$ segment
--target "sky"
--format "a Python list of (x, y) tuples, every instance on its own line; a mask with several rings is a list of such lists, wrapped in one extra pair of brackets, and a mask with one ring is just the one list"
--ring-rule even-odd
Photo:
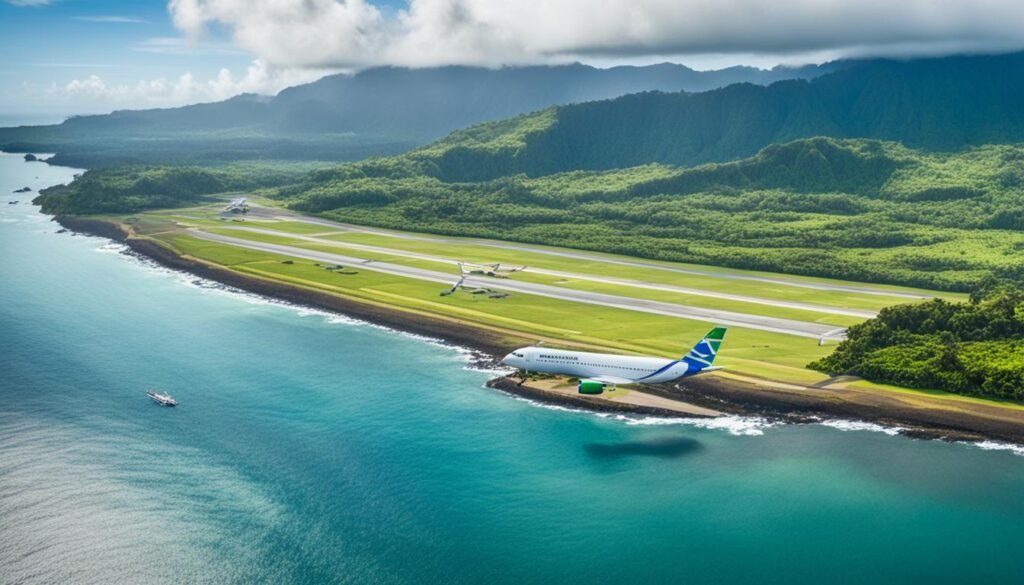
[(1024, 50), (1024, 0), (0, 0), (0, 124), (53, 122), (73, 114), (108, 112), (115, 109), (165, 107), (223, 99), (245, 92), (272, 94), (288, 86), (311, 81), (328, 74), (384, 65), (419, 67), (452, 64), (494, 66), (580, 62), (601, 66), (679, 62), (701, 70), (740, 64), (764, 67), (822, 62), (843, 57), (879, 56), (896, 57)]

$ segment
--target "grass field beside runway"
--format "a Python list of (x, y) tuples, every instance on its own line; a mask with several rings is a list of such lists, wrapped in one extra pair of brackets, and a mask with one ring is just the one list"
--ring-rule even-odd
[[(319, 237), (337, 241), (371, 245), (449, 257), (471, 262), (488, 263), (498, 262), (512, 266), (524, 265), (553, 270), (601, 276), (608, 275), (623, 278), (707, 290), (722, 290), (730, 293), (856, 309), (877, 310), (897, 303), (910, 301), (901, 297), (853, 292), (822, 290), (784, 284), (732, 279), (698, 274), (689, 274), (643, 267), (617, 265), (599, 261), (565, 258), (538, 253), (497, 248), (466, 242), (452, 243), (432, 241), (408, 240), (375, 234), (356, 232), (342, 232)], [(661, 262), (621, 256), (608, 256), (612, 260), (638, 261), (668, 267), (748, 277), (761, 277), (800, 283), (847, 286), (861, 286), (881, 291), (924, 296), (938, 296), (963, 300), (966, 295), (909, 288), (851, 282), (704, 266)], [(588, 255), (607, 256), (587, 251)]]
[[(967, 295), (906, 287), (777, 274), (764, 271), (672, 262), (531, 244), (395, 232), (390, 229), (355, 227), (353, 232), (340, 225), (307, 222), (324, 220), (311, 218), (307, 221), (247, 216), (217, 220), (217, 208), (207, 207), (194, 209), (159, 212), (168, 217), (178, 217), (184, 222), (210, 226), (239, 223), (274, 229), (280, 232), (364, 244), (449, 257), (454, 256), (467, 261), (517, 263), (598, 276), (612, 276), (691, 288), (729, 290), (734, 293), (837, 306), (875, 310), (906, 299), (856, 292), (809, 289), (794, 285), (802, 284), (858, 287), (904, 294), (964, 299)], [(692, 275), (644, 266), (632, 266), (610, 263), (617, 261), (632, 261), (670, 268), (698, 271), (714, 275)], [(572, 259), (540, 252), (585, 254), (595, 259)], [(724, 276), (771, 279), (782, 283), (772, 283), (738, 280)], [(523, 246), (535, 251), (505, 249), (495, 246)]]
[[(161, 212), (164, 217), (180, 219), (184, 223), (207, 226), (245, 225), (306, 236), (316, 233), (319, 238), (409, 251), (472, 262), (487, 263), (499, 262), (510, 265), (527, 265), (546, 269), (598, 276), (610, 276), (704, 290), (717, 290), (757, 297), (856, 309), (875, 310), (910, 300), (898, 297), (854, 292), (811, 289), (784, 283), (838, 286), (853, 286), (901, 294), (942, 297), (963, 300), (967, 295), (906, 287), (843, 281), (830, 279), (652, 260), (531, 244), (438, 236), (382, 230), (372, 233), (361, 231), (346, 231), (343, 227), (293, 220), (277, 220), (266, 218), (236, 217), (220, 222), (212, 207), (185, 211)], [(691, 270), (731, 276), (776, 279), (783, 283), (772, 283), (675, 272), (653, 268), (612, 264), (599, 260), (639, 262), (672, 269)], [(513, 245), (560, 253), (581, 253), (596, 258), (592, 260), (566, 258), (538, 252), (504, 249), (495, 246)], [(405, 239), (394, 235), (410, 236), (416, 239)]]
[[(709, 322), (644, 313), (518, 293), (500, 300), (463, 291), (446, 297), (438, 296), (443, 284), (361, 270), (355, 275), (343, 275), (314, 266), (312, 261), (293, 258), (294, 264), (282, 264), (283, 256), (202, 240), (182, 234), (174, 225), (194, 226), (210, 232), (253, 241), (283, 245), (450, 273), (453, 282), (459, 277), (456, 267), (448, 262), (402, 256), (405, 252), (480, 263), (498, 262), (589, 276), (604, 276), (774, 300), (853, 309), (875, 310), (910, 299), (863, 293), (811, 289), (803, 287), (690, 274), (497, 248), (468, 240), (406, 239), (364, 232), (348, 232), (323, 224), (238, 217), (220, 221), (211, 208), (147, 214), (138, 219), (150, 230), (172, 236), (166, 239), (182, 252), (248, 273), (407, 310), (412, 310), (525, 335), (588, 345), (595, 348), (676, 357), (709, 328)], [(814, 339), (733, 327), (721, 362), (735, 372), (800, 383), (813, 383), (823, 379), (822, 374), (805, 369), (804, 365), (830, 352), (831, 347), (819, 347)], [(857, 317), (755, 303), (542, 274), (528, 271), (513, 274), (515, 280), (620, 296), (845, 327), (863, 320)], [(839, 281), (724, 269), (720, 273), (829, 285), (859, 285)], [(936, 293), (907, 288), (863, 285), (872, 288), (927, 295)], [(720, 272), (718, 268), (657, 262), (672, 267)], [(273, 235), (232, 228), (243, 227), (281, 232)], [(384, 248), (395, 253), (354, 248), (352, 244)], [(632, 258), (607, 256), (615, 260), (636, 261)], [(313, 242), (300, 237), (315, 237), (322, 242)]]
[[(293, 264), (283, 264), (288, 257), (202, 240), (185, 234), (165, 234), (159, 238), (183, 253), (246, 273), (375, 303), (442, 316), (464, 322), (550, 340), (564, 340), (585, 345), (595, 350), (606, 350), (680, 357), (711, 327), (705, 322), (592, 305), (582, 306), (578, 303), (518, 293), (502, 300), (463, 291), (446, 297), (437, 295), (443, 285), (414, 279), (355, 269), (359, 274), (344, 275), (315, 266), (312, 261), (292, 258)], [(734, 327), (729, 332), (727, 345), (721, 355), (721, 364), (741, 373), (807, 383), (822, 380), (822, 374), (804, 369), (804, 364), (827, 353), (831, 348), (818, 346), (816, 340)]]
[[(845, 327), (861, 322), (861, 318), (786, 307), (782, 307), (739, 301), (712, 296), (701, 296), (669, 291), (655, 290), (618, 284), (576, 279), (565, 279), (554, 276), (527, 271), (514, 273), (513, 280), (530, 282), (589, 292), (596, 292), (633, 298), (652, 300), (755, 315), (762, 315)], [(284, 235), (273, 235), (217, 226), (204, 229), (210, 232), (247, 240), (284, 245), (312, 250), (342, 254), (431, 270), (450, 274), (453, 282), (458, 278), (457, 267), (449, 263), (413, 258), (354, 248), (346, 248), (343, 242), (321, 244)], [(502, 280), (495, 278), (493, 286), (500, 287)]]

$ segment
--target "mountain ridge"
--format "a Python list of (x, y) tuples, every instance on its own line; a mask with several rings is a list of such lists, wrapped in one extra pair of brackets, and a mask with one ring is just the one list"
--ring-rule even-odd
[(0, 148), (13, 151), (59, 152), (59, 162), (89, 166), (145, 162), (197, 162), (205, 157), (238, 158), (307, 158), (319, 154), (320, 160), (349, 160), (371, 155), (394, 154), (441, 137), (457, 129), (481, 122), (506, 118), (558, 104), (604, 99), (644, 90), (700, 91), (741, 81), (767, 83), (792, 77), (815, 76), (845, 66), (841, 63), (772, 69), (736, 68), (703, 72), (674, 64), (602, 69), (579, 64), (555, 66), (506, 67), (495, 69), (456, 66), (418, 69), (382, 67), (351, 74), (334, 74), (311, 83), (287, 88), (274, 97), (244, 94), (219, 102), (146, 110), (119, 110), (103, 115), (74, 116), (59, 125), (0, 128)]
[[(438, 176), (447, 181), (479, 181), (517, 173), (538, 176), (574, 170), (605, 170), (654, 163), (687, 166), (751, 157), (765, 146), (815, 136), (888, 140), (930, 150), (955, 150), (966, 145), (1024, 142), (1024, 59), (1024, 52), (1003, 55), (950, 57), (903, 61), (877, 60), (853, 63), (842, 69), (810, 80), (783, 80), (767, 86), (735, 84), (701, 93), (643, 92), (606, 100), (560, 106), (519, 118), (524, 123), (538, 126), (504, 148), (480, 148), (466, 137), (494, 134), (488, 128), (509, 124), (508, 120), (459, 131), (416, 152), (443, 153), (436, 161)], [(550, 119), (545, 127), (535, 124), (541, 116)], [(490, 136), (490, 142), (501, 141), (501, 136)]]

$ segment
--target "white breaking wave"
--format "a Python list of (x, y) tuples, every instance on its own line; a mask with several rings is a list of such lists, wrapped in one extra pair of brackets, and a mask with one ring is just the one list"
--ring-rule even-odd
[(639, 416), (633, 415), (591, 411), (586, 409), (553, 404), (515, 395), (510, 395), (513, 400), (524, 402), (532, 406), (549, 410), (582, 414), (622, 422), (629, 426), (661, 426), (680, 425), (712, 430), (724, 430), (735, 436), (759, 436), (764, 434), (764, 430), (780, 424), (761, 417), (723, 416), (712, 418)]
[(1020, 456), (1024, 456), (1024, 445), (1021, 445), (987, 440), (974, 443), (964, 443), (985, 450), (992, 450), (1009, 451)]
[(879, 432), (892, 436), (898, 435), (905, 428), (901, 427), (887, 426), (870, 422), (835, 419), (833, 420), (823, 420), (814, 424), (816, 424), (843, 431), (856, 431)]
[(781, 424), (762, 417), (748, 417), (731, 415), (712, 418), (660, 417), (651, 416), (638, 418), (625, 415), (614, 415), (614, 419), (623, 421), (629, 426), (650, 426), (683, 425), (712, 430), (724, 430), (735, 436), (762, 436), (765, 430)]
[(128, 251), (130, 249), (126, 245), (111, 241), (96, 248), (96, 251), (102, 253), (109, 253), (122, 254)]

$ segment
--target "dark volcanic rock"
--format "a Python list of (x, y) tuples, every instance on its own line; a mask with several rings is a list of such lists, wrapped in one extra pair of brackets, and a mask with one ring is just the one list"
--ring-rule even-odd
[(13, 193), (27, 193), (32, 191), (32, 189), (31, 188), (26, 186), (26, 187), (21, 188), (13, 191)]
[(32, 162), (40, 160), (33, 154), (29, 153), (24, 155), (24, 160), (27, 162)]

